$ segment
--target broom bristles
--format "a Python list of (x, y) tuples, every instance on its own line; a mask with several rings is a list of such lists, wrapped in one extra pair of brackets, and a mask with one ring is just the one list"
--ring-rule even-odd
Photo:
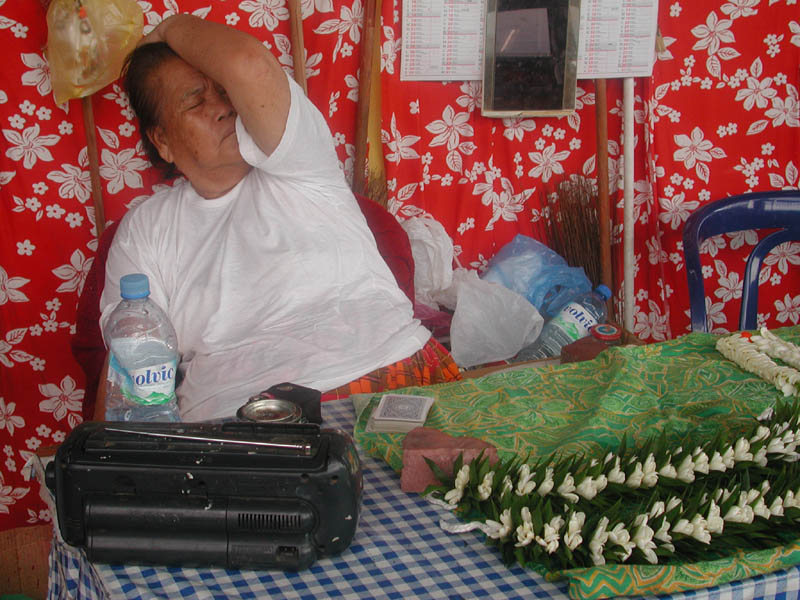
[(580, 177), (561, 182), (546, 200), (550, 212), (547, 220), (548, 238), (548, 245), (566, 260), (570, 266), (583, 268), (593, 287), (601, 282), (602, 272), (599, 242), (600, 238), (599, 224), (597, 212), (597, 191), (593, 183), (585, 178)]

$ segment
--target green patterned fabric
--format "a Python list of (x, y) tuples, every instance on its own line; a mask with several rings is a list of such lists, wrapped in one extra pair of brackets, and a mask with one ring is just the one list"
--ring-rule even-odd
[(650, 594), (655, 595), (679, 593), (683, 591), (719, 585), (786, 568), (800, 563), (800, 543), (789, 546), (750, 552), (738, 552), (735, 556), (716, 560), (689, 564), (671, 565), (611, 565), (547, 573), (546, 578), (552, 580), (569, 579), (569, 596), (576, 600), (610, 598), (625, 596)]
[[(436, 399), (425, 425), (455, 436), (472, 436), (492, 443), (504, 459), (530, 454), (532, 460), (558, 453), (602, 456), (609, 450), (615, 450), (624, 436), (638, 445), (663, 432), (674, 445), (695, 443), (713, 437), (720, 428), (733, 432), (751, 427), (754, 417), (783, 396), (775, 387), (726, 360), (715, 348), (717, 335), (694, 333), (677, 339), (652, 345), (610, 348), (591, 361), (551, 367), (519, 369), (437, 386), (406, 388), (404, 392), (434, 395)], [(800, 544), (766, 551), (748, 552), (725, 559), (686, 565), (608, 566), (548, 573), (548, 578), (569, 578), (571, 597), (585, 599), (644, 594), (662, 594), (720, 584), (800, 563)], [(380, 396), (374, 396), (357, 418), (354, 436), (366, 452), (384, 460), (398, 472), (402, 466), (402, 434), (366, 433), (365, 425)], [(794, 343), (800, 343), (800, 326), (774, 330), (775, 334)]]

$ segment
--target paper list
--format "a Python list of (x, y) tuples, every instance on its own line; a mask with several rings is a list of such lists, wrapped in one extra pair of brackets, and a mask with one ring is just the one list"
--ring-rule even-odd
[(403, 4), (403, 49), (401, 57), (401, 80), (467, 80), (479, 78), (482, 69), (483, 21), (483, 0), (406, 0)]

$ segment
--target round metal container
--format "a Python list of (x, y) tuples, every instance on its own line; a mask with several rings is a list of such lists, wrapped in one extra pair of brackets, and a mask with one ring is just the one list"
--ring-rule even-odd
[(237, 418), (244, 421), (249, 421), (263, 423), (296, 423), (301, 421), (303, 416), (302, 411), (298, 405), (290, 401), (272, 397), (268, 395), (258, 395), (250, 398), (247, 403), (237, 410)]

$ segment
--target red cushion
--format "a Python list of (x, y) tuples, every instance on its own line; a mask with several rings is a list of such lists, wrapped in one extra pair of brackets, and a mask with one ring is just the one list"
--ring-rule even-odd
[(379, 252), (386, 262), (393, 274), (401, 290), (406, 294), (413, 304), (415, 300), (414, 279), (414, 262), (408, 235), (396, 218), (385, 208), (369, 198), (356, 194), (356, 198), (368, 224), (375, 238)]
[[(90, 420), (93, 415), (99, 381), (106, 355), (99, 324), (100, 314), (99, 303), (105, 283), (105, 265), (110, 245), (119, 223), (117, 222), (108, 226), (102, 234), (94, 260), (88, 274), (78, 302), (76, 318), (76, 332), (71, 341), (72, 353), (86, 375), (85, 395), (82, 414), (85, 420)], [(394, 275), (400, 288), (414, 303), (414, 262), (407, 234), (395, 217), (379, 204), (363, 196), (356, 195), (359, 205), (374, 236), (380, 253)]]

